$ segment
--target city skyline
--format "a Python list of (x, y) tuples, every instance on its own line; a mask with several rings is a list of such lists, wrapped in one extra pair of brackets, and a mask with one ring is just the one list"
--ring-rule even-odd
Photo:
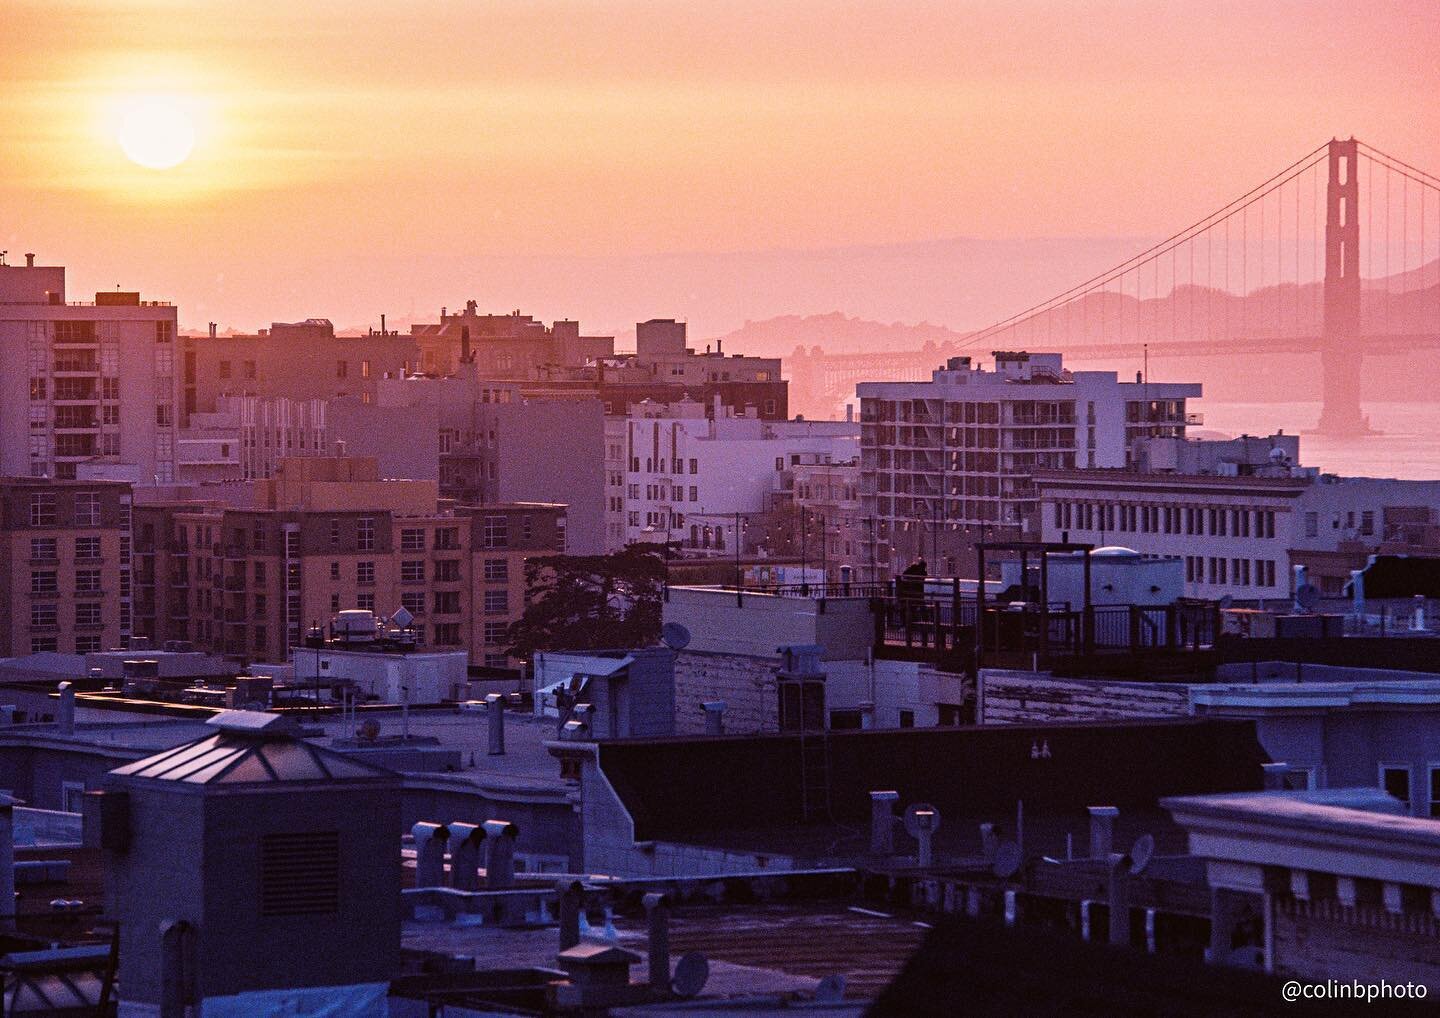
[[(975, 328), (990, 309), (945, 305), (933, 280), (896, 301), (817, 302), (815, 273), (749, 256), (869, 248), (975, 238), (980, 263), (1016, 239), (1060, 238), (1029, 256), (1039, 278), (1069, 278), (1208, 209), (1325, 136), (1358, 134), (1423, 166), (1438, 163), (1435, 114), (1422, 100), (1440, 85), (1426, 45), (1440, 27), (1428, 5), (1274, 7), (1248, 14), (1119, 5), (1078, 13), (1056, 3), (999, 9), (907, 8), (856, 13), (817, 3), (697, 14), (666, 5), (560, 8), (444, 6), (402, 16), (371, 5), (329, 46), (327, 11), (264, 5), (201, 19), (173, 17), (174, 6), (148, 2), (120, 6), (18, 4), (0, 53), (8, 69), (3, 136), (15, 168), (0, 189), (0, 248), (43, 251), (46, 263), (110, 265), (124, 279), (93, 278), (93, 287), (162, 290), (197, 317), (244, 329), (319, 313), (357, 325), (477, 294), (533, 307), (556, 277), (571, 280), (569, 305), (552, 312), (623, 326), (604, 294), (629, 287), (632, 302), (691, 319), (703, 336), (734, 329), (744, 318), (695, 294), (697, 273), (727, 258), (794, 285), (755, 314), (833, 311)], [(153, 117), (155, 104), (194, 137), (188, 156), (168, 170), (132, 163), (135, 114)], [(208, 257), (189, 258), (201, 237)]]

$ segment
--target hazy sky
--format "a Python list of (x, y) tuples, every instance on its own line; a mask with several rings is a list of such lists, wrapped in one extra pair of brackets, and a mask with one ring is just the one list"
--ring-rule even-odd
[[(514, 303), (475, 280), (442, 278), (456, 257), (565, 256), (556, 271), (575, 272), (573, 257), (816, 248), (948, 238), (1103, 237), (1164, 235), (1233, 197), (1335, 134), (1355, 136), (1440, 173), (1440, 3), (1414, 2), (1082, 2), (1078, 0), (997, 0), (991, 3), (673, 2), (502, 0), (468, 3), (289, 2), (213, 3), (3, 0), (0, 37), (0, 246), (70, 265), (75, 290), (122, 283), (182, 301), (182, 319), (253, 325), (300, 311), (363, 322), (379, 302), (394, 308), (482, 291), (497, 311)], [(116, 141), (119, 113), (130, 96), (171, 96), (195, 121), (195, 154), (173, 170), (148, 170), (128, 162)], [(356, 272), (359, 264), (404, 274), (387, 294), (385, 274)], [(532, 309), (546, 318), (585, 313), (585, 307)], [(543, 274), (545, 257), (524, 262)]]

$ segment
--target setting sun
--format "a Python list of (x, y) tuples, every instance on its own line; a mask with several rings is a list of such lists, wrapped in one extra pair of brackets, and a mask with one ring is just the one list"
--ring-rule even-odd
[(194, 120), (178, 101), (164, 97), (146, 96), (132, 99), (121, 106), (116, 127), (116, 140), (127, 157), (136, 164), (147, 168), (160, 170), (173, 168), (186, 160), (195, 148), (196, 133)]

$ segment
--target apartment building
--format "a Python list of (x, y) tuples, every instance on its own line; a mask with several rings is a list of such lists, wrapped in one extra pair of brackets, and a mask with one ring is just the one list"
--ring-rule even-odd
[(78, 654), (125, 646), (131, 627), (131, 488), (127, 483), (64, 481), (36, 478), (0, 478), (0, 600), (6, 608), (0, 621), (0, 657), (47, 652)]
[(107, 475), (146, 484), (174, 479), (177, 399), (175, 306), (159, 301), (142, 301), (138, 292), (99, 292), (92, 303), (67, 302), (64, 267), (37, 266), (29, 253), (24, 266), (0, 265), (0, 475), (75, 478), (79, 463), (100, 464)]
[(332, 322), (314, 317), (298, 323), (276, 323), (253, 334), (217, 335), (213, 329), (209, 335), (183, 337), (182, 418), (187, 424), (192, 414), (217, 412), (221, 396), (260, 396), (297, 401), (353, 396), (364, 402), (373, 402), (380, 379), (401, 377), (418, 366), (419, 352), (413, 339), (393, 331), (373, 330), (363, 335), (336, 335)]
[(439, 322), (413, 325), (410, 336), (418, 351), (418, 371), (427, 374), (450, 376), (468, 357), (482, 377), (497, 379), (529, 379), (538, 377), (542, 366), (574, 366), (614, 354), (613, 336), (581, 336), (579, 322), (558, 319), (550, 326), (516, 310), (508, 314), (480, 314), (476, 300), (469, 300), (462, 311), (452, 312), (442, 307)]
[(505, 630), (524, 610), (524, 559), (564, 547), (565, 508), (548, 504), (518, 504), (454, 508), (439, 505), (435, 481), (381, 480), (372, 459), (334, 458), (286, 459), (273, 480), (256, 482), (256, 506), (244, 509), (192, 503), (140, 506), (136, 511), (140, 632), (156, 641), (179, 640), (241, 660), (284, 661), (312, 625), (325, 624), (336, 612), (356, 607), (389, 617), (403, 607), (413, 617), (427, 646), (467, 648), (472, 663), (505, 666)]
[(177, 481), (186, 482), (265, 479), (273, 476), (280, 462), (289, 457), (330, 456), (327, 428), (327, 400), (294, 400), (283, 397), (237, 396), (219, 396), (215, 411), (190, 414), (188, 425), (180, 433)]
[(1191, 597), (1255, 600), (1286, 598), (1292, 591), (1292, 567), (1306, 565), (1310, 581), (1326, 596), (1339, 597), (1353, 570), (1362, 568), (1372, 554), (1440, 554), (1440, 482), (1338, 477), (1297, 465), (1298, 442), (1292, 435), (1209, 442), (1142, 441), (1136, 444), (1137, 462), (1150, 465), (1148, 470), (1045, 471), (1034, 475), (1041, 504), (1042, 539), (1126, 546), (1146, 556), (1182, 559), (1185, 564), (1185, 593)]
[(869, 550), (868, 527), (860, 499), (860, 469), (858, 457), (842, 462), (801, 462), (792, 468), (794, 506), (802, 516), (803, 531), (802, 540), (808, 543), (810, 534), (814, 533), (817, 552), (812, 553), (808, 546), (802, 550), (809, 564), (820, 564), (828, 582), (868, 579), (872, 571), (865, 557)]
[(793, 485), (793, 469), (802, 462), (843, 462), (857, 457), (859, 426), (846, 422), (774, 421), (738, 416), (718, 401), (708, 409), (695, 401), (673, 404), (642, 403), (631, 407), (627, 417), (607, 417), (604, 424), (605, 536), (607, 547), (613, 550), (638, 541), (690, 543), (699, 542), (702, 523), (688, 518), (753, 513), (771, 508), (777, 496), (787, 496)]
[(1199, 418), (1186, 410), (1186, 400), (1202, 395), (1199, 383), (1122, 382), (1114, 372), (1069, 371), (1058, 354), (995, 351), (992, 371), (964, 357), (953, 357), (926, 382), (873, 382), (856, 386), (861, 408), (861, 502), (866, 516), (875, 518), (874, 558), (882, 575), (905, 567), (903, 559), (924, 549), (923, 533), (998, 538), (1039, 532), (1034, 474), (1041, 470), (1125, 467), (1129, 462), (1131, 444), (1140, 437), (1182, 437)]

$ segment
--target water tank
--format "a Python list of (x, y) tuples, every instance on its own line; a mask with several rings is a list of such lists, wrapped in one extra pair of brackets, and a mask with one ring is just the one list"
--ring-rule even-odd
[(335, 639), (345, 642), (357, 642), (374, 641), (376, 634), (376, 618), (373, 611), (361, 609), (340, 610), (332, 627)]

